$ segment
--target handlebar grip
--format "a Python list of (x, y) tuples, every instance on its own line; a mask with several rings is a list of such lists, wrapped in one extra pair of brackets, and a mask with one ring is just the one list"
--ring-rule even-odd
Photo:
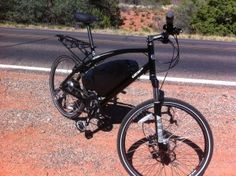
[(174, 27), (173, 26), (174, 18), (174, 13), (171, 11), (169, 11), (166, 16), (166, 21), (167, 27), (170, 26)]
[(165, 31), (163, 33), (164, 41), (165, 43), (169, 41), (168, 40), (169, 35), (179, 35), (182, 31), (182, 29), (177, 27), (174, 27), (174, 15), (173, 11), (169, 11), (166, 15), (166, 23), (163, 27), (163, 28)]
[(173, 26), (174, 20), (174, 13), (171, 11), (169, 11), (166, 16), (166, 27), (165, 27), (167, 32), (170, 34), (174, 33), (173, 32), (173, 30), (174, 26), (173, 28), (174, 24)]

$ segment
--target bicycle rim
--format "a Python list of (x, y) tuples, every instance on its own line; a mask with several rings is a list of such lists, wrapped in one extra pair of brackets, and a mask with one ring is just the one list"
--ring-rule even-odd
[[(53, 101), (56, 107), (62, 115), (66, 117), (71, 119), (75, 118), (80, 114), (80, 110), (79, 109), (81, 104), (80, 103), (78, 99), (71, 95), (63, 91), (60, 87), (61, 84), (65, 79), (72, 71), (76, 64), (74, 60), (71, 57), (67, 56), (60, 56), (60, 57), (56, 59), (52, 66), (50, 76), (50, 89)], [(75, 74), (72, 79), (76, 79), (78, 78), (78, 74)]]
[(118, 138), (118, 147), (119, 155), (123, 165), (129, 173), (131, 175), (169, 175), (173, 176), (186, 175), (199, 175), (203, 174), (208, 165), (212, 155), (213, 147), (213, 141), (211, 131), (203, 116), (193, 107), (181, 101), (167, 98), (164, 102), (162, 110), (162, 115), (164, 130), (164, 136), (168, 141), (168, 149), (166, 152), (160, 151), (157, 142), (157, 135), (155, 135), (155, 120), (149, 120), (144, 123), (139, 123), (143, 117), (147, 117), (148, 114), (153, 114), (154, 110), (153, 109), (154, 102), (153, 100), (145, 102), (133, 110), (127, 115), (122, 123)]

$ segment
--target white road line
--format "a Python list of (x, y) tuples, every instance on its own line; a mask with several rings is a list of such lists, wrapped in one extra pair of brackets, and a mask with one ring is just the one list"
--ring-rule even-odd
[[(201, 79), (197, 79), (183, 78), (167, 77), (166, 80), (168, 82), (172, 82), (187, 83), (198, 84), (213, 85), (230, 86), (236, 86), (236, 82), (230, 81), (213, 80)], [(142, 78), (140, 79), (143, 79), (148, 80), (149, 78), (150, 77), (145, 75), (140, 77)], [(163, 79), (164, 81), (164, 77), (158, 77), (158, 79), (162, 81)]]
[(37, 71), (50, 72), (51, 69), (50, 68), (38, 67), (24, 66), (12, 65), (8, 65), (0, 64), (0, 69), (9, 69), (18, 70), (22, 70)]
[[(236, 82), (232, 81), (213, 80), (201, 79), (180, 78), (172, 77), (167, 77), (166, 80), (168, 82), (186, 83), (197, 84), (211, 85), (228, 86), (236, 86)], [(50, 68), (38, 67), (24, 66), (12, 65), (8, 65), (0, 64), (0, 69), (8, 69), (19, 70), (36, 71), (46, 72), (50, 72), (51, 69)], [(150, 76), (144, 75), (139, 78), (142, 80), (148, 80)], [(71, 70), (65, 70), (61, 69), (57, 71), (63, 73), (67, 73)], [(164, 77), (159, 77), (157, 78), (161, 81), (164, 80)]]

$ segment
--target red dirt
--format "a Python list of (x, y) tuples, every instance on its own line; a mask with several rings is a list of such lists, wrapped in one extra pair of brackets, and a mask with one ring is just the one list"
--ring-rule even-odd
[(166, 10), (159, 10), (159, 11), (148, 9), (124, 9), (126, 10), (121, 10), (121, 18), (123, 21), (123, 25), (120, 26), (121, 29), (124, 29), (130, 31), (142, 31), (147, 32), (159, 29), (161, 29), (164, 23), (164, 19), (166, 12)]
[[(117, 153), (116, 144), (117, 132), (120, 125), (115, 125), (111, 132), (98, 131), (91, 140), (85, 139), (84, 134), (79, 133), (75, 126), (73, 121), (63, 118), (54, 107), (49, 94), (48, 83), (48, 75), (35, 73), (7, 71), (0, 71), (0, 119), (0, 176), (55, 176), (65, 176), (86, 175), (90, 176), (101, 175), (107, 175), (120, 176), (127, 175), (120, 163)], [(178, 85), (166, 84), (164, 87), (167, 96), (178, 98), (188, 102), (199, 109), (206, 117), (212, 128), (215, 141), (215, 148), (213, 158), (209, 167), (205, 175), (210, 176), (214, 175), (219, 176), (233, 176), (236, 162), (236, 139), (235, 135), (236, 127), (236, 109), (233, 102), (236, 102), (236, 90), (231, 88), (183, 85)], [(148, 82), (143, 82), (139, 81), (127, 88), (127, 94), (119, 96), (121, 102), (123, 102), (135, 105), (152, 97), (152, 92), (151, 88)]]

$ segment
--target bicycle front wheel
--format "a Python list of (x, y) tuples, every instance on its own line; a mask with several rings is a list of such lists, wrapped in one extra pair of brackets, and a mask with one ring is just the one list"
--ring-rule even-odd
[(155, 128), (154, 109), (154, 100), (149, 100), (139, 105), (128, 113), (122, 122), (118, 135), (118, 151), (119, 157), (124, 167), (130, 175), (136, 176), (143, 175), (147, 176), (152, 175), (156, 176), (169, 175), (173, 176), (202, 175), (205, 171), (211, 159), (213, 151), (213, 139), (211, 130), (207, 122), (201, 113), (192, 106), (182, 101), (169, 98), (165, 98), (162, 108), (162, 114), (163, 132), (164, 138), (167, 144), (167, 149), (164, 151), (159, 148), (158, 139)]

